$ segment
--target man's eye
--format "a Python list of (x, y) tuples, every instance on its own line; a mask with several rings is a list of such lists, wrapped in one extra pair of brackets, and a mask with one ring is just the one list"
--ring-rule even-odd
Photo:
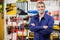
[(40, 6), (43, 7), (45, 6)]
[(43, 8), (45, 6), (38, 6), (38, 8), (42, 7)]
[(40, 6), (37, 7), (40, 8)]

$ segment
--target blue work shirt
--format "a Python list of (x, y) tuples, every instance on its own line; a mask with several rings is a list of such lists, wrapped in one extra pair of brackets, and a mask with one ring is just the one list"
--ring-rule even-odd
[[(50, 34), (51, 34), (53, 30), (54, 20), (52, 17), (47, 14), (44, 15), (44, 16), (40, 21), (39, 23), (39, 16), (37, 15), (33, 16), (30, 21), (29, 26), (28, 26), (30, 31), (34, 32), (34, 40), (50, 40)], [(43, 28), (43, 26), (48, 26), (48, 28), (46, 29)], [(35, 26), (30, 25), (33, 24), (34, 22)]]

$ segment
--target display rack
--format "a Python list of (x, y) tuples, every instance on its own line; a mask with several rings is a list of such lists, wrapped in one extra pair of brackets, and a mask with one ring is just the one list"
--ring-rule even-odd
[(12, 29), (11, 28), (12, 35), (11, 36), (11, 40), (13, 40), (13, 32), (16, 31), (16, 40), (18, 40), (18, 31), (20, 31), (18, 28), (18, 20), (22, 20), (22, 40), (24, 40), (24, 22), (22, 18), (14, 18), (16, 19), (11, 19), (13, 20), (11, 21), (16, 20), (16, 30), (13, 29), (13, 22), (11, 23)]

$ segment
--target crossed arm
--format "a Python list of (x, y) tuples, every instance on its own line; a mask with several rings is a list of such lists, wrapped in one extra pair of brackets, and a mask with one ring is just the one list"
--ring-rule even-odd
[(34, 32), (38, 32), (44, 34), (50, 34), (53, 30), (54, 20), (52, 19), (51, 18), (47, 26), (36, 26), (33, 20), (31, 19), (30, 23), (29, 24), (29, 29)]

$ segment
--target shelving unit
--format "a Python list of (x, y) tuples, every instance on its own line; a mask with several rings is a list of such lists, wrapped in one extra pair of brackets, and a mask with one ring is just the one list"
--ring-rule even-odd
[[(36, 9), (36, 4), (37, 4), (36, 0), (32, 2), (32, 1), (29, 0), (13, 0), (14, 1), (10, 0), (10, 1), (8, 1), (6, 0), (7, 3), (5, 5), (6, 6), (6, 9), (5, 9), (5, 16), (6, 18), (5, 18), (5, 36), (6, 37), (5, 40), (28, 40), (31, 39), (32, 40), (34, 38), (34, 33), (32, 32), (28, 29), (29, 19), (30, 19), (30, 17), (34, 16), (35, 15), (38, 13), (36, 12), (36, 14), (33, 13), (34, 12), (28, 13), (28, 11), (36, 11), (37, 9)], [(49, 11), (47, 13), (49, 13), (50, 12), (51, 14), (50, 16), (54, 17), (54, 11), (59, 11), (60, 9), (59, 9), (60, 7), (59, 7), (59, 3), (60, 3), (59, 1), (46, 0), (44, 2), (46, 6), (46, 10)], [(53, 40), (53, 36), (55, 37), (55, 33), (57, 37), (59, 36), (59, 30), (60, 30), (59, 23), (60, 22), (60, 19), (57, 20), (54, 20), (54, 30), (53, 33), (51, 33), (51, 36), (52, 37), (51, 40)], [(18, 13), (20, 13), (21, 9), (23, 10), (24, 13), (27, 13), (26, 15), (20, 15)], [(10, 10), (10, 9), (13, 9), (16, 10), (13, 12), (12, 10), (9, 12), (8, 14), (6, 9)], [(21, 18), (24, 20), (23, 22), (21, 20), (19, 20)], [(22, 31), (22, 26), (24, 27)], [(60, 15), (59, 15), (59, 18), (60, 18)], [(8, 4), (9, 6), (7, 6)], [(18, 21), (16, 19), (18, 19)], [(60, 11), (59, 14), (60, 14)], [(11, 5), (13, 5), (11, 6)], [(54, 8), (54, 7), (56, 7)], [(17, 9), (19, 9), (17, 10)], [(22, 25), (22, 24), (24, 24)], [(14, 5), (14, 6), (13, 6)], [(56, 9), (55, 9), (56, 8)], [(11, 11), (12, 11), (12, 12)], [(11, 13), (12, 13), (12, 14)], [(14, 19), (14, 20), (13, 19)], [(13, 20), (13, 21), (12, 20)], [(54, 34), (54, 35), (53, 34)], [(12, 35), (12, 36), (11, 36)], [(16, 39), (17, 38), (17, 39)]]

